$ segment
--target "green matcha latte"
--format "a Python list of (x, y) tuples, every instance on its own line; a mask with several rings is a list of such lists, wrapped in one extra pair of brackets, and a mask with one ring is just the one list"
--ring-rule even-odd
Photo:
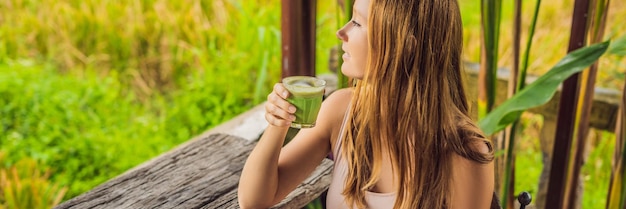
[(326, 83), (324, 80), (313, 77), (305, 76), (291, 76), (283, 79), (282, 83), (290, 93), (290, 96), (286, 99), (297, 108), (296, 113), (295, 112), (296, 119), (292, 122), (291, 127), (296, 128), (309, 128), (314, 127), (320, 109)]

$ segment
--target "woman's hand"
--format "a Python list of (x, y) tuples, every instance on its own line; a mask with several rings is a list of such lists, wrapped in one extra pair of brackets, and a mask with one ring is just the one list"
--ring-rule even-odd
[(272, 92), (268, 95), (267, 100), (265, 107), (266, 112), (265, 117), (269, 124), (275, 126), (284, 127), (288, 127), (296, 118), (294, 114), (296, 111), (296, 107), (288, 102), (286, 99), (288, 98), (290, 94), (288, 90), (284, 87), (282, 83), (275, 84)]

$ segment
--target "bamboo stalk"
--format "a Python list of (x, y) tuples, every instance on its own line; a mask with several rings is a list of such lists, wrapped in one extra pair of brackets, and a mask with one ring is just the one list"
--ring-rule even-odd
[[(586, 145), (586, 139), (588, 134), (591, 111), (591, 107), (593, 100), (595, 83), (597, 75), (597, 63), (594, 63), (588, 71), (583, 71), (582, 76), (580, 81), (581, 85), (580, 98), (578, 102), (578, 108), (576, 122), (577, 126), (575, 132), (575, 153), (574, 157), (571, 161), (570, 166), (572, 166), (572, 175), (569, 181), (569, 201), (568, 205), (575, 206), (578, 199), (577, 191), (579, 180), (580, 171), (583, 165), (584, 157), (584, 152)], [(593, 4), (594, 6), (590, 8), (591, 26), (590, 26), (592, 33), (590, 34), (591, 44), (600, 42), (604, 34), (604, 28), (608, 11), (608, 7), (603, 6), (608, 3), (603, 0), (594, 0)]]
[[(548, 187), (548, 195), (546, 201), (546, 208), (557, 209), (568, 208), (567, 186), (569, 169), (568, 163), (570, 158), (571, 150), (575, 128), (575, 120), (577, 105), (580, 73), (576, 73), (570, 77), (564, 82), (560, 100), (553, 156)], [(576, 0), (573, 14), (568, 53), (577, 49), (583, 47), (586, 39), (588, 11), (589, 11), (589, 0)]]

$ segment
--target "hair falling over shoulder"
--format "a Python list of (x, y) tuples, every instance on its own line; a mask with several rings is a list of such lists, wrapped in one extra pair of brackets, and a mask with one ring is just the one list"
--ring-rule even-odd
[(357, 83), (341, 149), (349, 164), (344, 193), (348, 205), (365, 208), (365, 192), (377, 182), (381, 168), (383, 148), (389, 153), (399, 187), (394, 208), (446, 208), (451, 175), (451, 153), (456, 153), (466, 158), (482, 163), (489, 163), (493, 158), (493, 150), (486, 154), (478, 151), (473, 144), (484, 142), (489, 143), (468, 115), (468, 106), (462, 82), (461, 60), (462, 42), (462, 25), (459, 8), (456, 0), (370, 0), (368, 42), (370, 50), (365, 77)]

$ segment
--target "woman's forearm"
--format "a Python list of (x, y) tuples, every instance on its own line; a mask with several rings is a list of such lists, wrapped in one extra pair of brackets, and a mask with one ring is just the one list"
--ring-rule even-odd
[(265, 208), (269, 207), (274, 203), (279, 181), (278, 176), (278, 158), (289, 127), (281, 127), (269, 125), (248, 158), (244, 166), (238, 188), (239, 202), (241, 208)]

